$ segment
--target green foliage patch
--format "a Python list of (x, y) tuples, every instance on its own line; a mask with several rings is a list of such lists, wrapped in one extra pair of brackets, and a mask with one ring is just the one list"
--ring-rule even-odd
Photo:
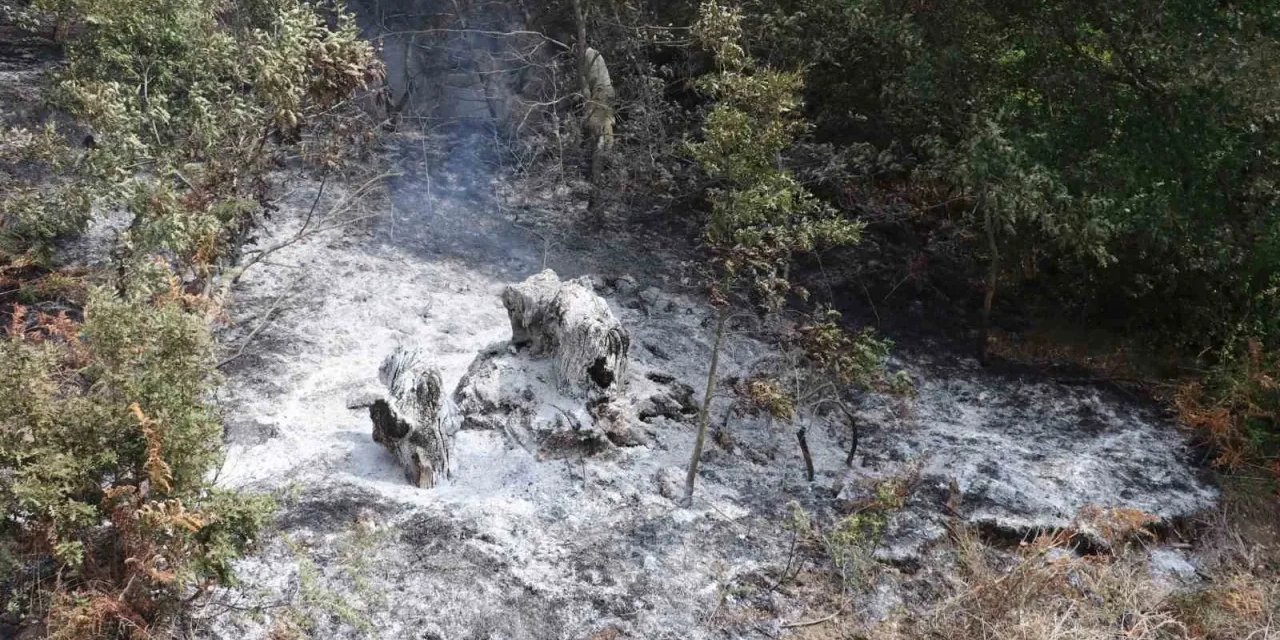
[[(207, 321), (218, 312), (211, 285), (268, 194), (268, 176), (286, 147), (302, 164), (335, 171), (371, 133), (368, 119), (343, 105), (356, 91), (382, 77), (374, 48), (358, 38), (350, 15), (297, 0), (237, 3), (188, 0), (38, 0), (22, 16), (35, 27), (51, 23), (70, 38), (48, 100), (92, 131), (83, 144), (54, 127), (11, 131), (0, 145), (0, 279), (6, 289), (0, 297), (0, 363), (0, 572), (0, 615), (19, 620), (41, 619), (51, 638), (168, 637), (194, 603), (235, 579), (232, 565), (270, 520), (270, 500), (223, 491), (211, 483), (221, 459), (222, 428), (210, 397), (217, 379)], [(56, 243), (84, 230), (95, 211), (122, 211), (131, 221), (112, 250), (112, 268), (101, 273), (68, 274), (50, 269)]]
[[(1273, 3), (1256, 1), (1226, 3), (1142, 0), (923, 3), (880, 0), (746, 0), (744, 29), (752, 39), (754, 57), (805, 70), (806, 113), (816, 122), (818, 138), (857, 151), (850, 174), (904, 193), (924, 217), (936, 217), (972, 262), (988, 264), (987, 295), (998, 289), (1046, 315), (1121, 333), (1160, 356), (1176, 355), (1199, 370), (1213, 369), (1210, 404), (1239, 402), (1226, 392), (1247, 385), (1245, 377), (1227, 382), (1254, 342), (1266, 353), (1280, 351), (1280, 188), (1280, 17)], [(1271, 424), (1280, 407), (1255, 392), (1251, 401), (1267, 405)]]

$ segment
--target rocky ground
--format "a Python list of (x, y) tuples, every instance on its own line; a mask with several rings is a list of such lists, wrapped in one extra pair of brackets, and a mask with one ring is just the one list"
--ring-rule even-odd
[[(808, 483), (793, 428), (732, 414), (729, 395), (718, 397), (712, 419), (731, 436), (708, 448), (695, 504), (686, 509), (676, 504), (695, 430), (682, 389), (702, 390), (708, 358), (711, 314), (685, 267), (696, 254), (647, 222), (585, 225), (580, 196), (565, 188), (536, 190), (486, 167), (480, 145), (402, 135), (390, 141), (387, 160), (398, 173), (383, 193), (344, 213), (353, 224), (310, 223), (327, 231), (301, 237), (247, 272), (235, 290), (227, 325), (221, 332), (227, 381), (220, 395), (229, 450), (219, 482), (278, 496), (280, 526), (240, 568), (243, 584), (206, 609), (211, 638), (281, 638), (302, 629), (315, 638), (663, 638), (784, 637), (827, 615), (803, 584), (779, 584), (792, 566), (824, 561), (797, 548), (793, 516), (800, 509), (818, 523), (832, 522), (892, 481), (902, 494), (880, 535), (867, 544), (875, 568), (830, 621), (864, 625), (918, 605), (940, 576), (949, 525), (959, 522), (1009, 544), (1039, 530), (1075, 530), (1080, 552), (1106, 545), (1107, 513), (1148, 513), (1171, 536), (1185, 518), (1213, 507), (1217, 494), (1190, 462), (1183, 434), (1148, 403), (1104, 387), (1062, 384), (1030, 372), (993, 372), (936, 344), (916, 342), (898, 350), (893, 364), (916, 383), (912, 399), (869, 397), (858, 414), (865, 430), (852, 469), (844, 465), (850, 434), (845, 422), (818, 420), (807, 428), (817, 478)], [(409, 486), (391, 454), (372, 440), (367, 405), (385, 391), (376, 378), (381, 361), (402, 345), (423, 349), (441, 370), (444, 389), (453, 390), (480, 352), (504, 349), (512, 334), (500, 293), (547, 266), (563, 277), (585, 276), (631, 335), (627, 400), (647, 408), (631, 442), (549, 455), (496, 430), (461, 428), (452, 433), (453, 476), (430, 490)], [(311, 179), (293, 176), (259, 248), (295, 238), (313, 204), (322, 217), (351, 193), (352, 185)], [(724, 352), (723, 377), (740, 377), (775, 351), (745, 327), (737, 327)], [(1178, 580), (1195, 580), (1195, 557), (1182, 547), (1156, 545), (1152, 551)]]

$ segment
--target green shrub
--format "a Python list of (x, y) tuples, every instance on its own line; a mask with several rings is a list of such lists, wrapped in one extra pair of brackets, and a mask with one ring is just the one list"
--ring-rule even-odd
[[(123, 301), (100, 289), (91, 295), (82, 327), (63, 317), (40, 316), (28, 322), (26, 309), (18, 308), (10, 333), (0, 344), (0, 359), (8, 364), (0, 376), (0, 499), (7, 516), (0, 527), (14, 572), (29, 579), (3, 595), (9, 608), (38, 607), (39, 599), (24, 603), (15, 598), (56, 588), (46, 573), (25, 571), (50, 556), (57, 564), (58, 582), (50, 613), (51, 632), (68, 637), (108, 637), (135, 624), (156, 624), (175, 615), (178, 601), (231, 577), (229, 562), (249, 545), (264, 522), (266, 505), (262, 500), (211, 490), (206, 480), (220, 459), (220, 426), (208, 398), (213, 378), (209, 336), (199, 316), (188, 312), (179, 296), (153, 301)], [(100, 609), (103, 598), (116, 601), (109, 609)]]
[[(0, 274), (14, 282), (26, 308), (4, 293), (0, 309), (9, 318), (0, 338), (0, 547), (0, 608), (7, 617), (43, 619), (52, 638), (162, 637), (210, 588), (233, 582), (232, 561), (252, 543), (270, 515), (268, 500), (218, 490), (209, 482), (221, 457), (221, 428), (209, 399), (216, 378), (207, 320), (218, 302), (187, 292), (206, 290), (268, 191), (267, 175), (284, 143), (296, 139), (303, 161), (339, 168), (364, 120), (341, 103), (382, 73), (372, 46), (358, 38), (350, 16), (338, 12), (338, 27), (331, 30), (314, 5), (294, 0), (255, 2), (241, 15), (239, 3), (186, 0), (38, 0), (25, 17), (38, 22), (40, 10), (74, 36), (50, 99), (93, 130), (92, 145), (73, 151), (57, 130), (17, 131), (1, 144), (0, 192)], [(132, 222), (113, 251), (114, 269), (73, 279), (113, 285), (91, 290), (84, 305), (53, 316), (39, 311), (72, 277), (47, 268), (55, 241), (84, 229), (92, 208), (124, 210)]]
[[(93, 145), (74, 152), (55, 131), (15, 131), (2, 150), (26, 164), (6, 162), (0, 180), (8, 188), (0, 199), (0, 258), (23, 255), (47, 260), (54, 240), (82, 231), (89, 219), (90, 206), (126, 209), (133, 218), (120, 249), (127, 268), (141, 268), (155, 253), (178, 258), (176, 263), (202, 277), (201, 266), (216, 262), (241, 232), (265, 191), (265, 175), (273, 166), (274, 141), (300, 139), (307, 128), (318, 131), (299, 146), (304, 160), (330, 166), (339, 166), (350, 153), (350, 138), (371, 127), (354, 110), (337, 108), (354, 92), (381, 78), (382, 70), (373, 46), (359, 38), (352, 18), (339, 12), (337, 28), (330, 29), (314, 5), (297, 0), (250, 3), (244, 20), (237, 20), (239, 4), (191, 0), (39, 0), (33, 7), (79, 27), (67, 46), (67, 61), (50, 92), (50, 102), (91, 128)], [(34, 172), (33, 160), (46, 170)]]
[(1261, 325), (1253, 336), (1277, 343), (1275, 276), (1280, 271), (1279, 164), (1270, 151), (1280, 140), (1276, 80), (1280, 75), (1280, 22), (1270, 2), (1120, 1), (903, 3), (884, 0), (750, 0), (753, 18), (746, 26), (762, 56), (807, 64), (809, 110), (825, 139), (876, 149), (853, 173), (906, 182), (924, 209), (958, 217), (972, 255), (983, 260), (1001, 254), (1001, 280), (1046, 292), (1054, 314), (1106, 321), (1122, 331), (1159, 333), (1163, 343), (1192, 352), (1229, 345), (1240, 324)]
[[(56, 128), (49, 125), (39, 129), (15, 128), (4, 132), (0, 144), (0, 264), (13, 263), (23, 257), (27, 262), (49, 260), (55, 239), (81, 231), (90, 219), (92, 194), (84, 185), (70, 177), (49, 179), (50, 175), (70, 173), (75, 161), (74, 154)], [(42, 183), (30, 180), (31, 175), (40, 176)]]

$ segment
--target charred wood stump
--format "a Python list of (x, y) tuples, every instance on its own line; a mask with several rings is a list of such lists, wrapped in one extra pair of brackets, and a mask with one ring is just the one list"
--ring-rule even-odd
[(442, 384), (439, 372), (427, 363), (424, 354), (416, 349), (402, 349), (389, 356), (380, 368), (379, 379), (388, 389), (388, 398), (376, 400), (370, 407), (370, 416), (373, 423), (373, 439), (387, 448), (402, 465), (407, 480), (417, 487), (430, 488), (449, 474), (449, 445), (442, 424), (444, 419)]
[(624, 387), (630, 341), (628, 333), (602, 298), (594, 293), (588, 284), (575, 280), (561, 281), (552, 270), (546, 270), (520, 283), (508, 286), (502, 295), (512, 327), (512, 345), (519, 349), (528, 349), (531, 355), (552, 355), (558, 388), (570, 395), (594, 399), (614, 394)]

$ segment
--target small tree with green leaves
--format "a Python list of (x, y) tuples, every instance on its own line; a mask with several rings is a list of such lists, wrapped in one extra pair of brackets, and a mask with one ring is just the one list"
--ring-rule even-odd
[(694, 32), (697, 41), (716, 56), (717, 71), (703, 79), (700, 88), (717, 101), (705, 121), (703, 141), (691, 144), (692, 155), (714, 183), (709, 192), (711, 210), (704, 238), (712, 257), (711, 300), (718, 310), (705, 390), (698, 417), (698, 430), (687, 474), (684, 501), (691, 502), (708, 425), (722, 344), (726, 333), (732, 299), (739, 294), (750, 297), (765, 313), (780, 310), (789, 294), (808, 295), (789, 281), (788, 270), (795, 256), (825, 246), (857, 243), (863, 226), (843, 218), (809, 192), (781, 165), (782, 155), (806, 126), (799, 116), (801, 75), (756, 65), (742, 46), (741, 13), (713, 1), (703, 2)]
[(904, 396), (911, 392), (911, 383), (904, 371), (889, 376), (887, 368), (892, 342), (877, 336), (870, 328), (854, 333), (845, 329), (838, 311), (820, 307), (787, 329), (780, 337), (778, 351), (753, 364), (749, 375), (735, 387), (737, 412), (767, 417), (770, 424), (779, 423), (794, 425), (808, 480), (814, 481), (815, 471), (807, 440), (807, 425), (810, 420), (833, 415), (847, 422), (850, 429), (850, 445), (846, 462), (852, 465), (860, 437), (860, 428), (850, 404), (857, 394), (872, 391)]

